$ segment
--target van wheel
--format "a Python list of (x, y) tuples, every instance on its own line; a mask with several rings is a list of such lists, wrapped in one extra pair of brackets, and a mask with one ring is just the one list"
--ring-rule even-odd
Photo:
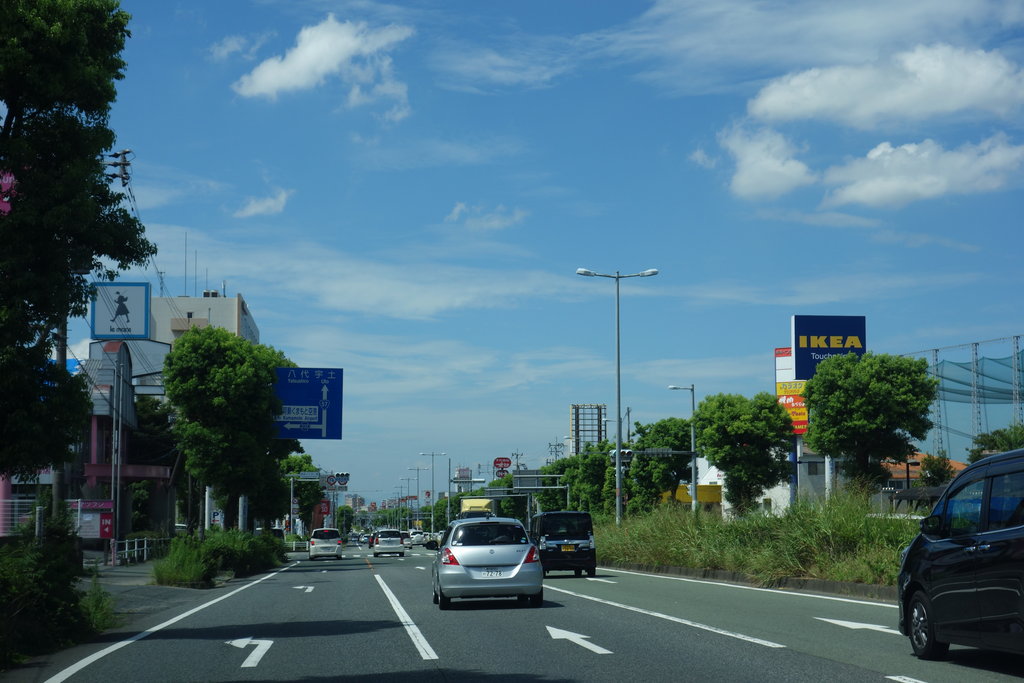
[(582, 575), (583, 570), (581, 569), (575, 569), (574, 571), (575, 577), (581, 577)]
[(594, 577), (596, 574), (596, 568), (589, 568), (586, 570), (588, 578), (589, 577)]
[(949, 644), (936, 640), (934, 623), (931, 618), (933, 612), (929, 597), (922, 591), (918, 591), (912, 597), (908, 612), (908, 630), (912, 647), (915, 655), (921, 659), (930, 660), (941, 659), (948, 653)]

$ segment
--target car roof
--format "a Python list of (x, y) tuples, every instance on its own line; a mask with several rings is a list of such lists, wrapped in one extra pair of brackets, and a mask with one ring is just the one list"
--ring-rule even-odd
[(968, 469), (975, 469), (979, 466), (1015, 459), (1020, 457), (1024, 457), (1024, 449), (1018, 449), (997, 454), (990, 455), (978, 460), (970, 465)]
[(469, 524), (492, 523), (496, 522), (509, 523), (515, 523), (523, 526), (523, 523), (518, 519), (510, 517), (503, 517), (490, 516), (486, 517), (477, 517), (460, 519), (452, 521), (452, 526), (460, 526)]

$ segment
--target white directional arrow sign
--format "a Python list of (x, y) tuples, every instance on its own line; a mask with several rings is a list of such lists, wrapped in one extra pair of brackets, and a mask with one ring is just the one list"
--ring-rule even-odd
[(295, 586), (294, 589), (301, 589), (299, 590), (305, 589), (303, 590), (307, 593), (313, 592), (314, 588), (313, 586)]
[(611, 654), (611, 651), (596, 645), (588, 641), (589, 636), (575, 633), (565, 630), (555, 628), (550, 626), (545, 626), (553, 639), (565, 639), (598, 654)]
[(241, 668), (249, 668), (256, 667), (260, 660), (269, 649), (274, 642), (270, 640), (259, 640), (248, 637), (247, 638), (237, 639), (225, 642), (230, 645), (243, 649), (251, 645), (255, 646), (254, 652), (250, 653), (241, 665)]
[(897, 630), (881, 625), (830, 619), (817, 617), (816, 619), (829, 623), (850, 629), (857, 630), (869, 630), (898, 635), (903, 635)]

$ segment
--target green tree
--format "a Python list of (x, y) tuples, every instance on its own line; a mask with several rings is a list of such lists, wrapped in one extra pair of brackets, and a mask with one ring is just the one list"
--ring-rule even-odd
[(1024, 424), (1014, 423), (1007, 427), (990, 432), (979, 434), (973, 438), (974, 447), (968, 450), (970, 463), (975, 462), (988, 454), (1004, 452), (1024, 448)]
[(632, 513), (650, 510), (658, 503), (663, 492), (671, 491), (671, 499), (674, 503), (676, 491), (681, 481), (689, 482), (691, 478), (691, 456), (677, 455), (658, 457), (640, 454), (639, 451), (654, 449), (667, 449), (677, 451), (690, 451), (690, 421), (682, 418), (667, 418), (651, 424), (636, 424), (637, 439), (633, 445), (635, 453), (626, 486), (629, 493), (628, 511)]
[(934, 487), (941, 486), (952, 480), (956, 473), (948, 458), (943, 452), (936, 456), (924, 455), (920, 461), (920, 472), (918, 481), (915, 485), (926, 487)]
[(822, 361), (805, 387), (804, 393), (810, 416), (809, 429), (805, 437), (807, 444), (818, 453), (840, 459), (843, 471), (850, 478), (873, 482), (880, 482), (887, 476), (880, 464), (884, 459), (904, 463), (916, 450), (913, 441), (923, 439), (932, 425), (928, 415), (937, 390), (937, 381), (928, 375), (928, 361), (884, 354), (865, 353), (862, 357), (855, 354), (837, 355)]
[(15, 182), (0, 213), (0, 380), (0, 475), (32, 475), (37, 469), (69, 459), (69, 446), (80, 439), (91, 407), (84, 378), (73, 378), (49, 359), (67, 317), (85, 315), (90, 296), (89, 271), (113, 280), (117, 270), (143, 264), (156, 250), (145, 238), (143, 226), (122, 207), (122, 196), (113, 190), (102, 158), (114, 145), (114, 135), (108, 126), (109, 109), (116, 96), (114, 82), (122, 78), (125, 65), (120, 56), (128, 35), (128, 17), (114, 0), (6, 0), (0, 30), (0, 175)]
[(719, 394), (706, 397), (700, 404), (695, 415), (698, 447), (703, 456), (713, 465), (723, 472), (726, 500), (742, 515), (753, 510), (763, 492), (786, 479), (792, 469), (788, 459), (788, 447), (791, 441), (792, 423), (788, 414), (772, 394), (762, 392), (750, 398), (734, 394)]
[(274, 417), (280, 410), (280, 403), (274, 392), (275, 368), (291, 364), (280, 352), (265, 346), (255, 345), (220, 328), (192, 328), (178, 340), (166, 359), (164, 373), (165, 389), (178, 414), (173, 431), (186, 458), (186, 467), (191, 474), (228, 499), (224, 509), (226, 526), (233, 526), (237, 512), (237, 501), (240, 495), (250, 495), (250, 505), (260, 506), (259, 496), (267, 494), (268, 479), (279, 481), (279, 462), (291, 452), (299, 450), (299, 444), (293, 440), (275, 440)]

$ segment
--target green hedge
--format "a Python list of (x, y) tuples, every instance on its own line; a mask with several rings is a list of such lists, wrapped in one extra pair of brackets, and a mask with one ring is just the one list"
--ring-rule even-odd
[(154, 576), (158, 584), (192, 587), (207, 587), (213, 584), (218, 574), (224, 572), (237, 576), (247, 576), (278, 567), (285, 560), (284, 547), (280, 540), (270, 535), (253, 535), (245, 531), (212, 529), (207, 531), (205, 540), (200, 541), (197, 536), (180, 535), (172, 539), (169, 551), (165, 558), (154, 563)]

